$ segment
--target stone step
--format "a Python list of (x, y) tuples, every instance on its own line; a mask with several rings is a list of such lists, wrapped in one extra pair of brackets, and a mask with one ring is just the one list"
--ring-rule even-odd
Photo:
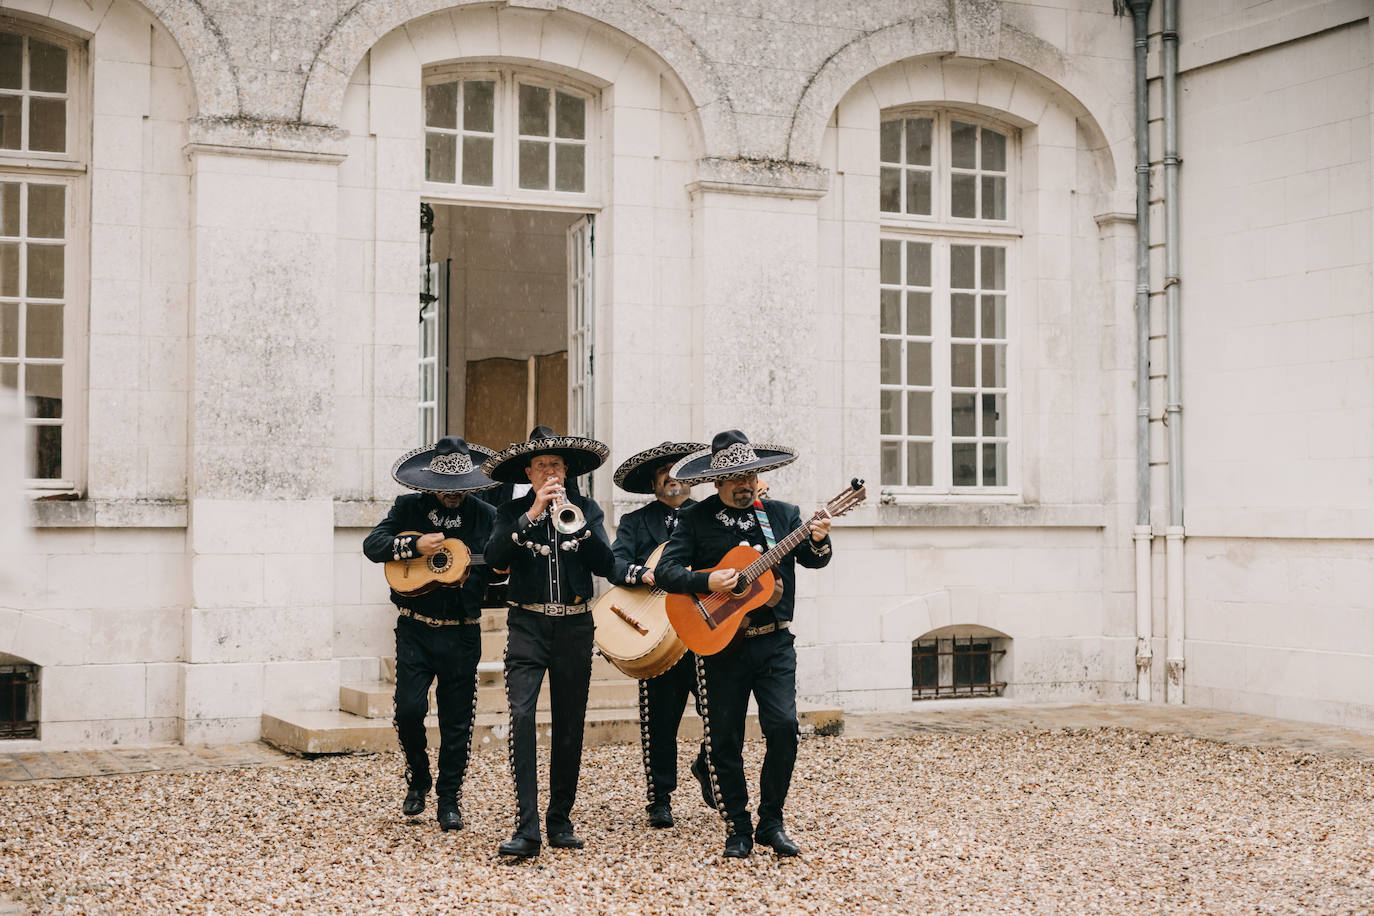
[[(302, 755), (333, 754), (392, 750), (397, 747), (395, 731), (389, 718), (361, 717), (339, 710), (304, 710), (262, 715), (262, 740), (285, 751)], [(588, 710), (584, 735), (585, 746), (624, 743), (637, 743), (640, 739), (637, 707)], [(835, 735), (843, 732), (843, 712), (836, 708), (797, 703), (802, 733)], [(505, 751), (508, 720), (506, 713), (482, 713), (477, 716), (473, 748), (495, 748)], [(679, 731), (680, 740), (695, 741), (701, 737), (701, 722), (689, 704)], [(548, 745), (551, 716), (542, 710), (537, 716), (539, 744)], [(432, 716), (426, 720), (430, 747), (437, 747), (439, 738), (436, 718)], [(747, 724), (747, 737), (759, 738), (757, 718), (751, 711)]]
[[(371, 718), (391, 717), (393, 712), (394, 683), (376, 682), (340, 686), (339, 708), (356, 716)], [(638, 706), (638, 683), (623, 676), (613, 680), (594, 680), (589, 687), (588, 709), (596, 709)], [(504, 684), (498, 675), (497, 683), (478, 687), (478, 713), (504, 713), (507, 707)], [(549, 710), (549, 688), (547, 680), (540, 694), (537, 709)], [(429, 708), (432, 715), (437, 712), (434, 690), (431, 687)]]

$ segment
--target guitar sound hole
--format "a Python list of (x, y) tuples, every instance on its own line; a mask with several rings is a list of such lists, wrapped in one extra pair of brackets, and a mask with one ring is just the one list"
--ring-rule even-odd
[(752, 584), (752, 580), (747, 580), (740, 578), (731, 593), (737, 597), (741, 597), (747, 594)]
[(442, 571), (448, 567), (449, 563), (449, 557), (447, 552), (442, 551), (432, 556), (431, 561), (432, 566), (435, 571)]

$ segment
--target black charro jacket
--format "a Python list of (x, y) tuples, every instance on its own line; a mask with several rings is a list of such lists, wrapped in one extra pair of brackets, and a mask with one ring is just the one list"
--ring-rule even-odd
[[(752, 508), (741, 510), (726, 507), (716, 494), (682, 511), (669, 542), (655, 569), (655, 585), (669, 592), (705, 594), (709, 591), (709, 573), (692, 571), (713, 569), (728, 550), (746, 541), (762, 551), (766, 542)], [(799, 563), (806, 568), (822, 568), (828, 564), (833, 554), (829, 535), (820, 544), (807, 537), (774, 567), (773, 572), (784, 583), (780, 603), (770, 610), (776, 621), (792, 621), (795, 602), (795, 566)], [(784, 502), (764, 499), (762, 503), (777, 543), (802, 524), (798, 506)], [(769, 609), (761, 608), (751, 614), (751, 619), (762, 623)]]
[(661, 544), (668, 540), (667, 519), (670, 513), (679, 513), (696, 504), (695, 500), (689, 498), (676, 511), (658, 499), (626, 515), (621, 519), (612, 548), (615, 558), (615, 573), (613, 579), (615, 583), (633, 586), (638, 585), (646, 569), (644, 565), (650, 554)]
[[(368, 559), (378, 563), (400, 559), (408, 546), (414, 557), (419, 555), (413, 551), (414, 537), (402, 537), (400, 532), (417, 531), (423, 534), (438, 532), (461, 540), (475, 556), (481, 554), (492, 533), (496, 510), (476, 496), (470, 495), (455, 509), (446, 508), (433, 494), (409, 493), (397, 497), (389, 513), (364, 539), (363, 550)], [(390, 594), (392, 602), (427, 617), (445, 619), (480, 616), (482, 599), (488, 579), (489, 566), (474, 563), (462, 588), (441, 586), (424, 595), (405, 597), (392, 590)]]
[[(568, 499), (583, 510), (586, 524), (579, 534), (563, 535), (555, 532), (547, 509), (535, 523), (530, 523), (527, 512), (536, 498), (533, 491), (506, 503), (499, 509), (485, 556), (492, 570), (510, 569), (510, 581), (507, 594), (507, 604), (576, 603), (593, 595), (592, 573), (610, 579), (614, 574), (615, 562), (604, 527), (604, 515), (597, 502), (568, 487)], [(551, 547), (548, 557), (536, 551), (541, 545)], [(569, 542), (576, 544), (576, 550), (563, 550), (560, 545)], [(533, 544), (536, 549), (527, 548), (526, 542)]]

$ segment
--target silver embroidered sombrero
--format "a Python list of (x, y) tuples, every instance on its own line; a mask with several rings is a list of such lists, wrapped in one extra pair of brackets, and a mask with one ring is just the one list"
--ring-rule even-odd
[(704, 443), (666, 441), (658, 445), (635, 454), (620, 465), (614, 473), (614, 483), (625, 491), (633, 493), (653, 493), (653, 476), (657, 469), (665, 464), (674, 464), (686, 456), (707, 449)]
[(497, 482), (486, 476), (474, 462), (483, 462), (495, 453), (491, 449), (467, 443), (460, 437), (442, 437), (438, 442), (407, 452), (393, 465), (392, 476), (398, 483), (410, 489), (429, 493), (464, 492), (482, 490), (497, 486)]
[(784, 466), (796, 460), (798, 456), (793, 449), (780, 445), (750, 443), (741, 431), (732, 429), (719, 433), (713, 438), (710, 448), (693, 454), (679, 461), (670, 472), (673, 477), (690, 484), (745, 476)]
[(609, 449), (604, 443), (588, 438), (572, 436), (558, 436), (550, 427), (540, 425), (532, 430), (528, 441), (514, 444), (488, 458), (481, 470), (494, 480), (504, 483), (529, 483), (524, 470), (536, 455), (552, 454), (562, 457), (568, 468), (567, 477), (573, 478), (593, 471), (603, 463), (609, 454)]

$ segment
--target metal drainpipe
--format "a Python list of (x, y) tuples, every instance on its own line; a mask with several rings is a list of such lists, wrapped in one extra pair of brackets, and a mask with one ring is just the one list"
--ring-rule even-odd
[(1177, 92), (1178, 55), (1177, 0), (1162, 0), (1162, 79), (1164, 119), (1165, 288), (1167, 316), (1167, 390), (1166, 419), (1169, 453), (1169, 524), (1166, 530), (1167, 612), (1166, 700), (1169, 704), (1184, 703), (1184, 651), (1185, 615), (1184, 576), (1185, 572), (1183, 491), (1180, 356), (1180, 293), (1178, 195)]
[(1150, 312), (1149, 290), (1150, 204), (1149, 197), (1150, 167), (1149, 110), (1147, 64), (1148, 36), (1148, 15), (1153, 0), (1130, 0), (1134, 30), (1136, 157), (1136, 244), (1137, 422), (1136, 524), (1133, 530), (1135, 577), (1137, 700), (1145, 702), (1151, 701), (1152, 649), (1152, 581), (1151, 560), (1152, 544), (1149, 428), (1150, 418), (1149, 360)]

